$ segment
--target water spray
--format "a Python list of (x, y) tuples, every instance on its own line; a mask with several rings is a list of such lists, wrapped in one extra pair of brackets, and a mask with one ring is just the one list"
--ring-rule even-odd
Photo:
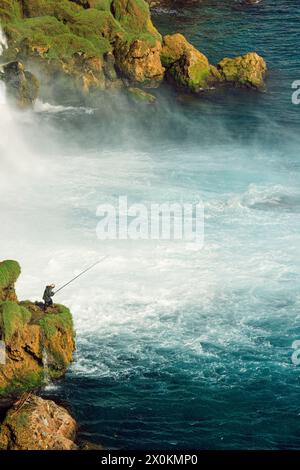
[(73, 282), (87, 272), (93, 268), (97, 265), (104, 261), (107, 257), (108, 259), (108, 255), (106, 255), (95, 263), (94, 263), (86, 269), (72, 279), (62, 286), (57, 290), (53, 293), (56, 294), (67, 286)]

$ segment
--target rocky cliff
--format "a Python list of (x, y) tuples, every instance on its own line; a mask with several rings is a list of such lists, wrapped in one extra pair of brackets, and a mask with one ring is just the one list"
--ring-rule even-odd
[(16, 395), (25, 390), (30, 390), (41, 385), (47, 377), (54, 378), (61, 377), (72, 360), (72, 355), (75, 348), (73, 323), (70, 311), (62, 305), (56, 305), (45, 313), (40, 307), (28, 301), (19, 302), (16, 295), (14, 285), (20, 274), (20, 267), (17, 261), (7, 261), (0, 262), (0, 337), (5, 347), (5, 354), (1, 354), (0, 373), (0, 396)]
[[(46, 93), (50, 85), (55, 88), (67, 89), (69, 93), (91, 94), (95, 90), (140, 86), (150, 88), (158, 87), (164, 79), (181, 89), (196, 93), (218, 86), (244, 86), (254, 88), (263, 88), (266, 65), (263, 59), (253, 52), (237, 58), (226, 58), (215, 66), (210, 64), (208, 58), (194, 47), (180, 34), (169, 35), (163, 38), (152, 23), (148, 2), (140, 0), (0, 0), (0, 21), (7, 37), (9, 47), (3, 52), (3, 61), (16, 63), (19, 80), (5, 79), (5, 73), (1, 75), (9, 84), (21, 84), (21, 91), (17, 97), (23, 103), (22, 96), (25, 89), (25, 103), (34, 101), (38, 91), (38, 84), (28, 73), (24, 75), (24, 69), (34, 70), (41, 79), (41, 94)], [(10, 91), (14, 92), (16, 88), (10, 87)]]
[(77, 450), (78, 446), (74, 442), (76, 435), (77, 426), (76, 422), (65, 408), (59, 406), (51, 400), (46, 400), (34, 395), (23, 395), (8, 412), (0, 428), (0, 450)]

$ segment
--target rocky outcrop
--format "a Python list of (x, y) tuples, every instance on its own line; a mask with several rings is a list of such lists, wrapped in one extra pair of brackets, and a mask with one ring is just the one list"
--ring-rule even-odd
[(39, 94), (39, 80), (30, 72), (25, 70), (23, 64), (16, 61), (7, 64), (3, 66), (0, 78), (3, 80), (6, 85), (6, 92), (10, 101), (11, 101), (21, 109), (29, 108), (33, 106)]
[(209, 88), (212, 84), (216, 82), (219, 77), (216, 71), (210, 64), (206, 56), (200, 52), (187, 41), (183, 35), (176, 33), (178, 34), (168, 35), (163, 38), (163, 45), (161, 55), (161, 60), (167, 71), (167, 77), (180, 86), (188, 89), (191, 91), (198, 91)]
[(224, 58), (218, 65), (218, 69), (222, 76), (223, 80), (234, 85), (260, 89), (264, 88), (264, 79), (267, 68), (265, 60), (254, 51), (243, 56), (232, 58)]
[(152, 44), (147, 40), (143, 40), (137, 39), (130, 43), (120, 38), (117, 41), (117, 46), (115, 52), (117, 65), (122, 75), (127, 78), (132, 82), (138, 83), (150, 87), (155, 87), (159, 85), (163, 78), (164, 74), (164, 69), (162, 66), (160, 58), (161, 44), (159, 40), (155, 40)]
[(72, 360), (72, 355), (75, 348), (73, 324), (71, 313), (67, 308), (61, 305), (56, 305), (52, 308), (48, 309), (46, 315), (40, 307), (28, 301), (19, 302), (15, 293), (14, 284), (20, 273), (20, 266), (14, 261), (5, 261), (0, 264), (0, 338), (5, 344), (5, 363), (0, 365), (0, 396), (4, 396), (9, 394), (16, 395), (25, 390), (29, 390), (41, 385), (47, 377), (54, 378), (61, 377)]
[(53, 97), (59, 100), (67, 94), (72, 98), (81, 100), (86, 95), (100, 90), (132, 86), (155, 88), (165, 79), (182, 89), (195, 93), (222, 85), (262, 88), (266, 65), (263, 59), (253, 52), (233, 59), (223, 59), (216, 67), (210, 64), (208, 58), (191, 44), (180, 34), (167, 35), (163, 39), (152, 23), (149, 6), (145, 0), (57, 0), (0, 0), (0, 20), (8, 40), (8, 48), (3, 50), (3, 62), (14, 62), (15, 79), (9, 79), (7, 87), (17, 95), (17, 100), (22, 107), (33, 102), (39, 89), (36, 79), (26, 71), (22, 65), (43, 77), (41, 81), (41, 98), (49, 99), (49, 88)]
[(116, 72), (116, 67), (121, 77), (137, 82), (155, 86), (163, 77), (163, 70), (160, 60), (160, 48), (161, 36), (151, 22), (149, 7), (145, 0), (63, 0), (59, 2), (52, 0), (0, 0), (0, 18), (10, 47), (4, 51), (4, 60), (17, 61), (33, 64), (43, 73), (45, 88), (49, 82), (62, 76), (71, 77), (79, 90), (85, 93), (95, 89), (112, 88), (112, 82), (116, 81), (116, 87), (121, 86)]
[(74, 442), (76, 435), (76, 422), (65, 408), (59, 406), (51, 400), (46, 400), (34, 395), (22, 397), (8, 412), (0, 428), (0, 450), (75, 450), (79, 448)]
[(232, 86), (249, 87), (259, 89), (264, 88), (264, 79), (267, 67), (264, 59), (257, 54), (253, 52), (240, 57), (232, 58), (226, 58), (219, 62), (217, 66), (211, 65), (205, 55), (200, 52), (187, 41), (183, 35), (177, 34), (164, 36), (161, 58), (163, 64), (166, 68), (166, 77), (178, 86), (192, 92), (199, 92), (214, 87), (227, 85)]

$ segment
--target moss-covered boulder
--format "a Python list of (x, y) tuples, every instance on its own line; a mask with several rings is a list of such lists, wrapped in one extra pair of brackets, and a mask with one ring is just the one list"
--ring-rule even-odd
[(136, 87), (128, 87), (127, 89), (127, 93), (130, 99), (139, 104), (152, 104), (156, 102), (156, 97), (153, 95), (147, 92), (146, 91)]
[(115, 54), (117, 67), (120, 73), (131, 82), (141, 84), (150, 87), (157, 87), (161, 82), (164, 75), (164, 69), (162, 66), (160, 58), (161, 44), (159, 40), (149, 41), (149, 39), (136, 39), (131, 41), (122, 35), (120, 35), (116, 42)]
[(47, 355), (47, 366), (49, 369), (53, 376), (60, 375), (65, 370), (72, 360), (72, 356), (74, 349), (74, 333), (72, 316), (68, 308), (62, 305), (55, 305), (55, 306), (50, 313), (42, 316), (38, 323), (42, 331), (43, 347)]
[(25, 70), (23, 64), (16, 61), (5, 65), (3, 68), (3, 72), (1, 75), (2, 80), (6, 83), (6, 92), (9, 99), (12, 102), (20, 108), (23, 109), (32, 107), (38, 97), (39, 91), (39, 82), (37, 78), (30, 72)]
[(0, 302), (8, 300), (17, 301), (17, 297), (16, 295), (14, 286), (21, 272), (21, 269), (19, 263), (13, 260), (7, 260), (0, 262)]
[(120, 25), (122, 30), (117, 34), (114, 47), (114, 52), (116, 59), (116, 63), (120, 74), (132, 82), (146, 85), (150, 87), (155, 87), (159, 85), (163, 78), (164, 72), (160, 59), (161, 45), (161, 36), (152, 23), (148, 4), (143, 0), (113, 0), (111, 4), (111, 12)]
[(76, 436), (77, 426), (76, 422), (66, 409), (58, 405), (51, 400), (45, 400), (40, 397), (33, 395), (29, 396), (25, 394), (14, 405), (8, 412), (0, 428), (0, 450), (77, 450), (77, 445), (73, 442)]
[(218, 69), (222, 76), (223, 80), (231, 84), (238, 86), (243, 86), (258, 89), (262, 89), (265, 87), (264, 80), (267, 68), (265, 60), (255, 52), (252, 52), (242, 56), (234, 58), (224, 58), (218, 65)]
[(154, 26), (151, 20), (150, 12), (148, 4), (143, 0), (112, 0), (110, 8), (111, 11), (116, 20), (118, 21), (122, 28), (130, 34), (147, 34), (147, 33), (151, 36), (161, 39), (160, 35)]
[(24, 302), (18, 302), (14, 290), (14, 284), (20, 272), (19, 264), (14, 261), (0, 262), (0, 292), (2, 296), (0, 303), (0, 339), (5, 345), (5, 362), (2, 354), (0, 358), (0, 395), (13, 394), (18, 394), (22, 391), (40, 386), (46, 378), (55, 378), (63, 375), (72, 360), (72, 355), (75, 348), (73, 323), (70, 311), (62, 305), (55, 305), (45, 313), (39, 306), (28, 301)]
[(161, 53), (161, 59), (162, 63), (166, 68), (166, 74), (167, 78), (179, 86), (187, 89), (193, 92), (209, 88), (213, 84), (218, 81), (220, 77), (214, 68), (210, 64), (206, 56), (189, 43), (183, 35), (176, 33), (178, 34), (168, 35), (163, 38), (163, 45)]

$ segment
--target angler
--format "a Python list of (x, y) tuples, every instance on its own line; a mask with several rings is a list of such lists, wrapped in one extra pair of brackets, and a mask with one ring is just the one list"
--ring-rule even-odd
[(44, 310), (46, 313), (47, 308), (51, 306), (53, 306), (53, 302), (52, 298), (55, 294), (54, 290), (55, 286), (55, 284), (51, 284), (51, 285), (46, 286), (43, 296), (44, 304)]
[(109, 256), (105, 256), (79, 274), (62, 286), (57, 290), (54, 293), (55, 285), (56, 284), (47, 285), (44, 292), (43, 296), (44, 304), (40, 304), (39, 302), (36, 302), (36, 304), (43, 308), (44, 312), (46, 312), (48, 307), (53, 306), (53, 302), (52, 297), (62, 290), (78, 278), (106, 259)]

